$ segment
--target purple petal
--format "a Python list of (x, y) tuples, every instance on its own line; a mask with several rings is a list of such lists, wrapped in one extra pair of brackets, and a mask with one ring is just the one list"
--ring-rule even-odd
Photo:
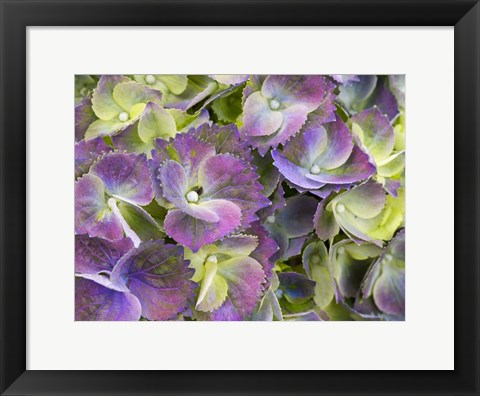
[(302, 105), (310, 112), (316, 109), (320, 104), (326, 93), (334, 88), (334, 85), (325, 77), (317, 75), (304, 75), (288, 76), (272, 75), (267, 77), (262, 86), (262, 93), (264, 97), (276, 99), (282, 105), (286, 107), (297, 105)]
[(194, 130), (190, 130), (188, 134), (198, 139), (209, 143), (214, 146), (217, 154), (231, 154), (244, 159), (251, 162), (252, 158), (248, 144), (240, 138), (240, 134), (236, 125), (235, 124), (231, 124), (221, 127), (215, 124), (214, 125), (204, 124), (203, 125)]
[(302, 237), (298, 237), (289, 239), (288, 247), (284, 255), (284, 256), (289, 258), (295, 256), (299, 255), (301, 252), (304, 244), (308, 236), (300, 236)]
[(75, 176), (78, 177), (88, 172), (91, 166), (96, 159), (104, 153), (112, 151), (112, 148), (105, 144), (102, 138), (98, 137), (89, 141), (81, 141), (75, 144)]
[(279, 170), (281, 174), (295, 185), (307, 189), (316, 189), (320, 188), (326, 184), (321, 182), (307, 178), (307, 174), (309, 174), (309, 170), (293, 163), (283, 153), (274, 149), (271, 153), (274, 160), (274, 164)]
[(315, 198), (305, 195), (301, 195), (288, 198), (286, 201), (286, 207), (280, 211), (276, 217), (276, 223), (281, 225), (282, 228), (286, 231), (289, 238), (294, 238), (306, 235), (313, 231), (314, 226), (313, 219), (317, 206), (318, 202)]
[(92, 110), (92, 106), (91, 101), (89, 97), (84, 97), (81, 101), (75, 108), (75, 140), (79, 141), (83, 139), (88, 128), (97, 118)]
[(147, 205), (153, 200), (153, 191), (150, 177), (150, 173), (145, 155), (114, 152), (105, 155), (91, 166), (90, 172), (98, 177), (104, 182), (106, 191), (111, 194), (140, 205)]
[(289, 243), (289, 239), (285, 230), (276, 223), (270, 223), (266, 222), (265, 227), (269, 231), (269, 235), (275, 242), (278, 247), (278, 249), (270, 259), (274, 263), (278, 261), (286, 258), (286, 253), (288, 249)]
[(90, 279), (75, 278), (75, 321), (136, 321), (140, 319), (141, 313), (141, 306), (139, 300), (134, 296), (128, 292), (122, 292), (108, 288)]
[(104, 271), (110, 272), (118, 260), (134, 246), (131, 240), (126, 238), (115, 241), (110, 241), (100, 238), (90, 238), (85, 235), (75, 235), (75, 270), (77, 273), (90, 274), (97, 274)]
[(304, 275), (294, 272), (280, 272), (278, 276), (280, 283), (279, 289), (283, 292), (283, 296), (292, 304), (300, 304), (305, 302), (314, 297), (315, 282), (309, 279)]
[(405, 231), (401, 230), (390, 243), (381, 257), (378, 264), (381, 268), (381, 272), (374, 286), (373, 294), (376, 305), (385, 313), (399, 317), (403, 319), (405, 315)]
[(241, 321), (245, 319), (240, 311), (239, 312), (233, 304), (228, 296), (224, 303), (216, 310), (210, 313), (198, 312), (198, 320), (222, 321)]
[(369, 99), (365, 107), (366, 108), (373, 106), (377, 106), (383, 114), (386, 114), (389, 120), (393, 120), (399, 113), (399, 110), (396, 98), (395, 97), (390, 90), (389, 90), (384, 86), (383, 82), (379, 81), (375, 90), (371, 97)]
[(112, 141), (116, 149), (140, 154), (148, 152), (151, 147), (148, 143), (143, 142), (139, 137), (138, 128), (138, 121), (129, 125), (118, 133), (111, 136)]
[(210, 222), (196, 218), (178, 209), (171, 210), (166, 216), (164, 226), (168, 235), (178, 242), (188, 247), (195, 252), (199, 250), (203, 245), (211, 243), (227, 235), (240, 225), (241, 219), (241, 211), (239, 207), (233, 203), (222, 199), (209, 201), (204, 203), (205, 207), (216, 213), (219, 220), (216, 222)]
[(117, 217), (113, 214), (105, 201), (105, 189), (102, 180), (95, 176), (87, 173), (75, 182), (75, 232), (78, 234), (89, 234), (92, 238), (97, 236), (111, 240), (117, 240), (123, 238), (123, 229), (121, 224)]
[(279, 248), (274, 239), (270, 238), (268, 231), (258, 222), (256, 222), (251, 224), (250, 228), (245, 232), (248, 234), (252, 234), (258, 237), (258, 244), (254, 251), (249, 255), (253, 258), (259, 262), (262, 266), (267, 281), (264, 287), (268, 288), (269, 284), (269, 280), (272, 275), (273, 271), (274, 263), (272, 257), (279, 249)]
[(260, 210), (261, 211), (257, 212), (259, 217), (263, 222), (267, 220), (269, 216), (275, 215), (275, 213), (286, 205), (284, 195), (285, 193), (281, 183), (279, 183), (273, 194), (270, 197), (272, 204), (269, 206)]
[(314, 220), (315, 230), (318, 237), (322, 240), (327, 240), (331, 239), (337, 235), (340, 230), (334, 215), (332, 211), (326, 210), (326, 207), (330, 201), (336, 196), (332, 194), (332, 195), (328, 197), (323, 199), (318, 205), (317, 209), (314, 216)]
[(344, 164), (337, 168), (329, 170), (320, 170), (320, 173), (315, 175), (309, 173), (305, 177), (319, 183), (349, 184), (363, 180), (375, 174), (376, 168), (373, 164), (369, 162), (369, 157), (359, 148), (355, 145), (348, 160)]
[(299, 131), (307, 119), (308, 109), (302, 105), (296, 105), (288, 108), (283, 111), (282, 110), (283, 120), (281, 127), (275, 134), (270, 136), (250, 137), (249, 140), (253, 146), (258, 148), (259, 152), (263, 157), (270, 147), (275, 148), (280, 144), (284, 144), (286, 142)]
[(342, 120), (337, 115), (334, 122), (328, 123), (323, 125), (327, 134), (328, 144), (326, 144), (326, 150), (322, 150), (322, 154), (315, 159), (315, 162), (320, 168), (328, 170), (337, 168), (345, 163), (352, 153), (353, 145), (352, 136), (348, 128)]
[[(283, 151), (284, 156), (292, 163), (309, 170), (314, 162), (325, 150), (330, 139), (324, 126), (319, 122), (317, 117), (313, 115), (309, 117), (301, 132), (288, 141), (285, 145)], [(278, 152), (278, 150), (274, 150), (271, 154)]]
[(242, 225), (246, 226), (257, 219), (256, 212), (260, 209), (269, 205), (270, 201), (262, 194), (263, 187), (258, 181), (258, 175), (241, 159), (225, 154), (221, 154), (208, 158), (202, 165), (199, 172), (198, 181), (203, 190), (201, 196), (201, 200), (215, 200), (219, 199), (226, 200), (234, 204), (242, 210)]
[(218, 268), (218, 274), (226, 280), (228, 285), (228, 296), (234, 307), (241, 317), (245, 318), (251, 313), (259, 301), (263, 290), (263, 284), (265, 281), (265, 274), (260, 264), (252, 258), (248, 257), (239, 257), (230, 259), (221, 263)]
[(244, 107), (244, 118), (243, 116), (244, 123), (242, 131), (244, 136), (266, 136), (274, 134), (282, 125), (283, 117), (281, 111), (275, 111), (271, 109), (267, 99), (263, 96), (261, 92), (255, 92), (247, 98)]
[(169, 320), (185, 309), (188, 299), (191, 295), (194, 285), (189, 279), (193, 273), (188, 268), (188, 262), (183, 260), (183, 247), (165, 244), (162, 240), (148, 242), (141, 245), (137, 248), (133, 249), (118, 262), (112, 273), (112, 282), (117, 283), (124, 282), (141, 303), (142, 309), (142, 316), (150, 320)]
[(159, 169), (159, 180), (161, 181), (163, 197), (173, 204), (176, 208), (184, 210), (187, 206), (189, 202), (185, 199), (188, 192), (188, 183), (187, 176), (183, 167), (178, 163), (168, 159)]
[(186, 134), (178, 134), (173, 140), (167, 141), (160, 139), (156, 139), (155, 144), (155, 149), (152, 153), (153, 161), (159, 165), (166, 160), (169, 159), (176, 161), (184, 168), (188, 178), (190, 186), (198, 186), (198, 171), (203, 161), (215, 154), (215, 147), (211, 144), (196, 138), (188, 133)]

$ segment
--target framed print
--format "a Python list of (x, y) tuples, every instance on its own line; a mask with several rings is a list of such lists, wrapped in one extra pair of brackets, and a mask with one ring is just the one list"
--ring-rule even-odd
[(1, 223), (1, 394), (353, 394), (421, 394), (478, 395), (478, 187), (480, 35), (480, 6), (476, 1), (371, 2), (155, 2), (1, 1), (2, 24)]

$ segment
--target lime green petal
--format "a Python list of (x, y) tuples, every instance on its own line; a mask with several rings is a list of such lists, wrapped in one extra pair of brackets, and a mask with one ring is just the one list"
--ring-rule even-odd
[(103, 120), (110, 120), (117, 117), (122, 111), (122, 108), (114, 101), (113, 94), (114, 88), (120, 83), (125, 83), (131, 80), (123, 76), (102, 76), (99, 81), (92, 98), (92, 107), (97, 117)]
[(211, 312), (220, 307), (227, 297), (228, 287), (227, 282), (222, 277), (217, 275), (218, 265), (214, 262), (207, 261), (205, 264), (205, 273), (201, 285), (196, 306), (196, 309), (203, 312)]
[(377, 171), (379, 176), (386, 177), (391, 177), (400, 173), (404, 169), (405, 165), (405, 150), (394, 154), (390, 156), (385, 160), (378, 164), (377, 165)]
[(305, 249), (303, 255), (303, 259), (304, 267), (309, 269), (311, 279), (315, 281), (316, 283), (314, 291), (314, 301), (322, 309), (329, 305), (334, 296), (334, 286), (328, 267), (328, 253), (325, 244), (320, 241), (309, 243)]
[(157, 81), (161, 82), (166, 86), (169, 91), (176, 95), (181, 94), (187, 87), (188, 79), (186, 75), (155, 75)]
[(117, 119), (114, 119), (107, 121), (100, 119), (95, 121), (90, 125), (85, 133), (85, 140), (89, 140), (99, 136), (106, 136), (111, 135), (123, 128), (128, 124), (122, 122)]
[(127, 82), (124, 82), (116, 85), (113, 91), (113, 98), (118, 105), (125, 111), (129, 113), (131, 118), (135, 118), (135, 116), (131, 114), (134, 106), (140, 103), (145, 104), (150, 101), (160, 104), (161, 100), (161, 96), (160, 92), (152, 90), (134, 81)]
[(155, 138), (162, 138), (167, 140), (171, 137), (174, 137), (176, 133), (176, 125), (173, 116), (162, 107), (150, 101), (146, 107), (140, 118), (138, 129), (138, 133), (141, 139), (146, 143), (153, 142)]

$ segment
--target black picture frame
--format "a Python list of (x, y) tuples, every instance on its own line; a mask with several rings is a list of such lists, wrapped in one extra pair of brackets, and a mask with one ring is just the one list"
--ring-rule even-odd
[[(66, 1), (58, 0), (0, 0), (1, 25), (0, 202), (0, 274), (1, 278), (0, 391), (2, 395), (207, 395), (215, 394), (276, 395), (479, 395), (479, 312), (479, 198), (480, 120), (480, 3), (470, 0), (316, 0), (259, 0), (255, 1), (181, 0)], [(159, 26), (163, 25), (215, 26), (455, 26), (455, 171), (455, 280), (455, 345), (454, 370), (449, 371), (114, 371), (26, 371), (26, 262), (27, 258), (26, 243), (27, 218), (26, 207), (26, 84), (26, 27), (31, 26)], [(449, 179), (444, 188), (453, 188)], [(438, 317), (438, 326), (442, 325), (443, 318)]]

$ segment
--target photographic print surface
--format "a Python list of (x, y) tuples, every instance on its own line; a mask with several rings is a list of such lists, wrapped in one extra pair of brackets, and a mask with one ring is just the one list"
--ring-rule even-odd
[(76, 75), (75, 80), (75, 321), (195, 321), (322, 321), (405, 320), (405, 77), (401, 75)]

